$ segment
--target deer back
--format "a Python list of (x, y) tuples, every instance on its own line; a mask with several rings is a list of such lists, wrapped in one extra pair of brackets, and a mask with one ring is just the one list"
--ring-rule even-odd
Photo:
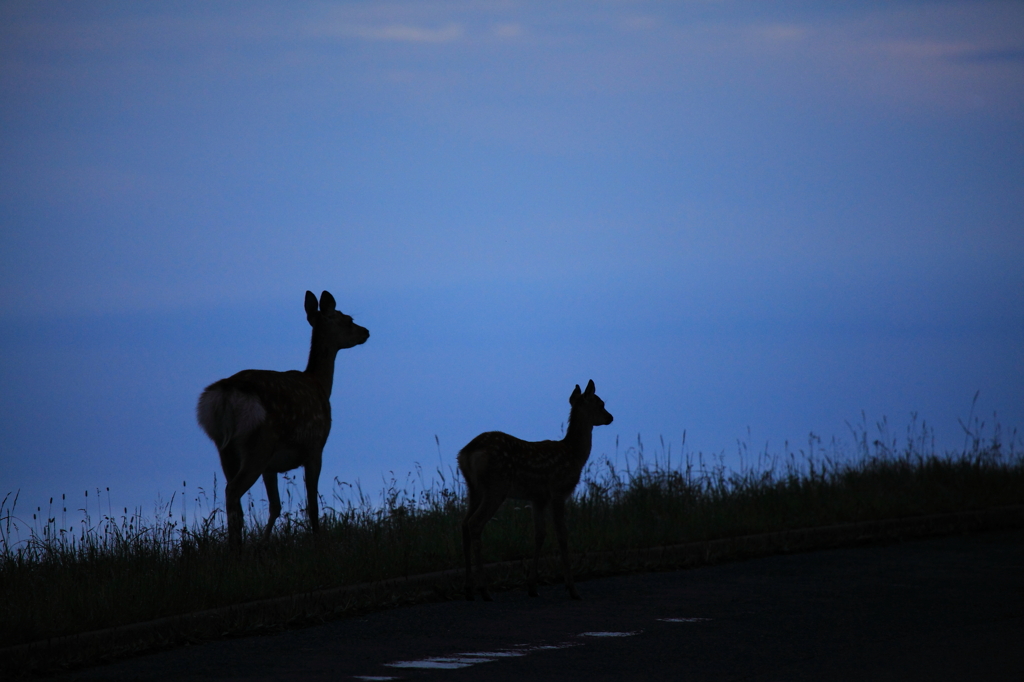
[(575, 457), (564, 441), (526, 441), (502, 432), (487, 432), (476, 437), (460, 452), (459, 461), (460, 467), (471, 485), (491, 486), (499, 482), (510, 485), (509, 495), (515, 498), (530, 498), (540, 494), (568, 494), (574, 489), (579, 480), (586, 458)]
[(245, 370), (212, 384), (203, 392), (198, 409), (199, 422), (214, 441), (223, 446), (232, 439), (242, 437), (264, 425), (272, 429), (279, 442), (304, 448), (322, 448), (328, 437), (331, 426), (331, 411), (329, 397), (319, 381), (305, 373), (297, 371)]

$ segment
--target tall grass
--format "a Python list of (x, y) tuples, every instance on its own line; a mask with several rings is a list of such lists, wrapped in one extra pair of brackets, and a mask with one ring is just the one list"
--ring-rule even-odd
[[(17, 497), (8, 495), (0, 505), (0, 638), (9, 645), (265, 598), (457, 567), (463, 561), (459, 528), (464, 508), (463, 487), (455, 472), (438, 470), (429, 482), (418, 467), (401, 485), (394, 477), (376, 499), (336, 479), (330, 499), (322, 499), (322, 533), (308, 535), (303, 510), (287, 508), (268, 543), (256, 542), (267, 513), (249, 496), (245, 548), (240, 552), (229, 551), (216, 480), (209, 496), (203, 489), (189, 501), (184, 490), (159, 507), (154, 519), (139, 511), (115, 513), (108, 493), (87, 498), (84, 519), (76, 528), (67, 522), (67, 499), (23, 519), (16, 514)], [(725, 468), (724, 457), (689, 453), (674, 456), (663, 440), (651, 455), (638, 436), (636, 444), (592, 460), (567, 510), (573, 551), (624, 550), (801, 527), (975, 509), (1024, 503), (1024, 456), (1015, 431), (1005, 444), (998, 426), (991, 437), (983, 437), (984, 423), (963, 425), (967, 438), (961, 452), (937, 454), (928, 426), (912, 424), (904, 439), (890, 438), (886, 422), (878, 424), (879, 437), (869, 440), (866, 426), (852, 427), (853, 449), (810, 435), (806, 448), (749, 456), (746, 443), (738, 443), (739, 470)], [(509, 501), (485, 529), (484, 557), (493, 562), (532, 555), (532, 524), (528, 502)], [(296, 478), (285, 477), (286, 499), (296, 488)]]

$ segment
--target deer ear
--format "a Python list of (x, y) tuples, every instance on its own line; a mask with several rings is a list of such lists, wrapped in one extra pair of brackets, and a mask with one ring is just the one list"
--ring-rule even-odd
[(592, 379), (590, 379), (584, 393), (591, 395), (595, 393), (595, 385)]
[(305, 310), (307, 315), (307, 319), (311, 325), (313, 325), (318, 314), (318, 306), (316, 297), (312, 292), (307, 290), (305, 297)]
[(333, 312), (336, 308), (336, 302), (333, 296), (327, 291), (323, 291), (320, 300), (320, 309), (321, 313)]
[(580, 398), (581, 394), (581, 390), (578, 384), (577, 384), (571, 396), (570, 397), (569, 401), (571, 405), (575, 405), (576, 401)]

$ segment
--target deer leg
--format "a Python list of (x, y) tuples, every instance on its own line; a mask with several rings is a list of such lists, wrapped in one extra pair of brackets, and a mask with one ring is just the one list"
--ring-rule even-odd
[(495, 495), (489, 496), (485, 492), (476, 510), (467, 521), (470, 537), (473, 543), (474, 553), (480, 580), (478, 590), (485, 601), (493, 601), (487, 589), (487, 577), (482, 558), (482, 534), (484, 526), (493, 516), (504, 500), (504, 495)]
[(462, 524), (462, 536), (466, 571), (465, 588), (466, 599), (470, 601), (474, 601), (474, 586), (472, 562), (473, 552), (473, 539), (471, 534), (469, 521), (480, 504), (480, 498), (474, 488), (470, 488), (467, 484), (468, 492), (468, 499), (467, 512)]
[(225, 447), (217, 449), (220, 457), (223, 472), (225, 476), (225, 481), (230, 481), (236, 476), (240, 466), (240, 457), (236, 446), (232, 443), (228, 443)]
[(539, 567), (539, 559), (545, 541), (546, 531), (546, 524), (547, 500), (539, 499), (532, 500), (532, 512), (535, 528), (535, 552), (528, 584), (528, 591), (530, 596), (535, 597), (539, 596), (537, 588)]
[(251, 434), (243, 441), (236, 440), (231, 451), (233, 463), (237, 463), (237, 469), (227, 482), (225, 494), (225, 504), (228, 520), (229, 544), (238, 548), (241, 544), (244, 523), (241, 498), (263, 473), (273, 454), (274, 444), (261, 429)]
[(306, 509), (311, 531), (316, 534), (319, 530), (318, 489), (318, 481), (321, 470), (322, 460), (322, 451), (321, 451), (310, 457), (304, 467), (304, 478), (307, 495), (307, 502)]
[(560, 551), (566, 586), (571, 598), (577, 600), (581, 599), (574, 585), (572, 573), (569, 561), (567, 537), (567, 528), (565, 520), (565, 498), (555, 497), (552, 501), (552, 507), (553, 517), (557, 539)]
[(279, 494), (277, 473), (267, 471), (262, 474), (268, 498), (269, 506), (269, 517), (263, 535), (263, 542), (269, 541), (274, 524), (279, 517), (282, 508)]
[(241, 498), (252, 486), (262, 473), (257, 470), (248, 470), (243, 466), (239, 472), (227, 483), (225, 493), (225, 504), (228, 520), (229, 544), (236, 548), (241, 546), (243, 523), (243, 511), (241, 503)]

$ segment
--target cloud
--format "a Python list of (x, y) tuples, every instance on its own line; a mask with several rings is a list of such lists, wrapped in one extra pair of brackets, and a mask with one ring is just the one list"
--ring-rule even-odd
[(492, 27), (493, 33), (500, 38), (515, 38), (523, 34), (523, 29), (521, 25), (517, 23), (503, 23), (501, 24), (497, 24)]
[(752, 33), (756, 36), (774, 42), (782, 42), (798, 40), (806, 36), (808, 32), (806, 28), (802, 26), (790, 24), (776, 24), (761, 25), (752, 29)]
[(311, 32), (317, 35), (331, 35), (343, 37), (353, 37), (373, 41), (417, 43), (437, 44), (455, 42), (464, 36), (464, 29), (461, 24), (451, 23), (440, 28), (431, 28), (420, 26), (404, 24), (393, 24), (373, 26), (345, 24), (325, 27), (319, 26)]
[(954, 61), (968, 63), (1024, 63), (1024, 48), (987, 49), (973, 48), (946, 57)]
[(882, 54), (902, 60), (926, 60), (955, 58), (978, 51), (972, 44), (964, 42), (954, 42), (930, 40), (896, 40), (867, 46)]
[(631, 30), (650, 30), (655, 28), (658, 26), (658, 22), (654, 17), (648, 16), (632, 16), (626, 18), (623, 22), (623, 26)]

